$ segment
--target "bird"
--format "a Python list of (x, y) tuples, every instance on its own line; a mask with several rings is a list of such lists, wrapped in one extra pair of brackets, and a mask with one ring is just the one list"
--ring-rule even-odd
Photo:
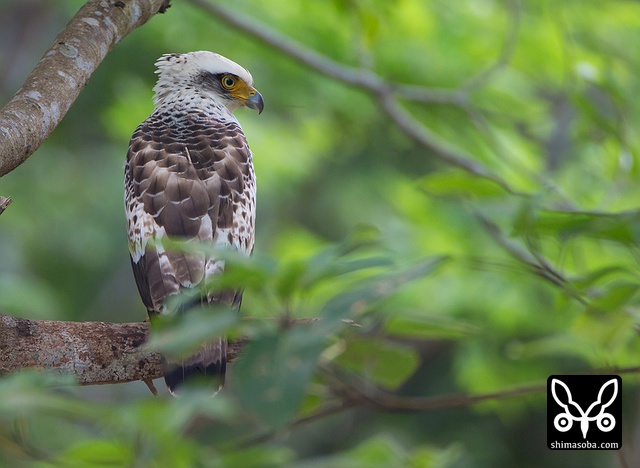
[[(230, 248), (248, 256), (252, 253), (255, 239), (256, 183), (252, 153), (234, 111), (244, 106), (261, 113), (264, 107), (263, 97), (253, 86), (253, 77), (246, 69), (222, 55), (208, 51), (164, 54), (155, 63), (158, 79), (154, 89), (154, 111), (136, 129), (131, 138), (125, 162), (124, 197), (130, 259), (137, 288), (151, 320), (172, 313), (166, 300), (187, 291), (201, 290), (196, 301), (204, 306), (222, 304), (239, 310), (243, 291), (212, 291), (205, 286), (210, 279), (224, 270), (224, 260), (215, 257), (215, 249), (199, 252), (176, 249), (172, 241), (207, 243), (219, 249)], [(175, 395), (184, 383), (207, 376), (214, 385), (214, 395), (224, 385), (227, 342), (225, 336), (213, 338), (186, 359), (163, 358), (164, 378), (170, 392)]]

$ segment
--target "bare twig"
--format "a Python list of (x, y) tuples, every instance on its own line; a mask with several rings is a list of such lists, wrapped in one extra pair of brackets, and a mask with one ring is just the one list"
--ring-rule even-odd
[(147, 379), (143, 381), (152, 394), (156, 397), (158, 396), (158, 392), (153, 382), (153, 380), (149, 379)]
[(583, 305), (589, 305), (589, 301), (580, 293), (564, 275), (552, 266), (549, 262), (536, 252), (535, 254), (524, 248), (520, 245), (506, 237), (502, 230), (495, 222), (478, 212), (474, 212), (477, 218), (485, 230), (497, 244), (505, 250), (512, 257), (528, 267), (532, 272), (561, 289), (571, 297)]
[(469, 406), (486, 401), (507, 399), (530, 394), (542, 392), (546, 389), (546, 384), (535, 384), (533, 385), (523, 386), (506, 389), (498, 391), (478, 394), (457, 394), (428, 397), (407, 397), (390, 394), (378, 391), (374, 394), (359, 393), (359, 397), (363, 404), (385, 411), (406, 411), (410, 412), (421, 411), (428, 411), (437, 409)]
[(169, 0), (90, 0), (83, 6), (54, 41), (15, 96), (0, 112), (0, 176), (7, 174), (25, 161), (45, 140), (60, 122), (85, 85), (91, 75), (111, 49), (126, 35), (149, 20), (156, 13), (165, 11), (169, 6)]
[[(289, 430), (357, 407), (369, 407), (379, 411), (390, 412), (423, 412), (449, 408), (470, 406), (487, 401), (500, 400), (545, 392), (547, 382), (513, 387), (493, 392), (470, 394), (463, 393), (439, 395), (431, 397), (409, 397), (388, 393), (365, 382), (353, 383), (354, 376), (335, 375), (333, 370), (321, 366), (325, 376), (330, 378), (334, 384), (333, 388), (339, 398), (327, 403), (315, 412), (296, 420), (287, 426), (284, 430)], [(279, 435), (284, 429), (271, 429), (252, 436), (238, 444), (241, 448), (265, 442)], [(640, 374), (640, 367), (635, 366), (624, 368), (610, 368), (594, 369), (581, 373), (589, 375), (598, 374), (620, 375), (625, 374)]]
[[(336, 370), (325, 370), (325, 375), (331, 378), (338, 392), (342, 394), (346, 400), (351, 402), (352, 406), (368, 406), (383, 411), (396, 411), (416, 412), (429, 411), (439, 409), (474, 405), (485, 401), (500, 400), (543, 392), (546, 388), (546, 382), (513, 387), (492, 392), (472, 394), (465, 393), (440, 395), (429, 397), (402, 396), (387, 392), (360, 380), (352, 374), (347, 376), (341, 373), (337, 375), (331, 375)], [(604, 368), (592, 369), (576, 374), (579, 375), (611, 375), (636, 374), (640, 372), (640, 366), (619, 368)]]
[(11, 204), (12, 200), (10, 197), (6, 197), (0, 196), (0, 214), (2, 214), (7, 208), (10, 204)]
[(297, 419), (284, 429), (268, 429), (252, 435), (236, 444), (240, 448), (245, 448), (271, 440), (284, 430), (287, 431), (327, 417), (356, 407), (356, 404), (346, 399), (342, 399), (328, 403), (316, 411), (310, 414)]

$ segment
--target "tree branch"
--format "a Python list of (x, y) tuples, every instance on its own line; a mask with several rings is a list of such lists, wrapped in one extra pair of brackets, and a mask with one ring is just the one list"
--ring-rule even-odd
[[(335, 369), (324, 368), (324, 375), (331, 378), (335, 386), (333, 390), (339, 398), (326, 404), (316, 411), (295, 421), (288, 426), (287, 430), (357, 407), (368, 407), (381, 412), (388, 412), (396, 414), (400, 412), (426, 412), (441, 409), (472, 406), (487, 401), (492, 401), (531, 395), (544, 392), (546, 388), (546, 382), (541, 382), (534, 384), (517, 386), (492, 392), (469, 394), (470, 393), (447, 394), (425, 397), (405, 396), (389, 393), (362, 381), (355, 383), (353, 374), (347, 375), (343, 373), (335, 374)], [(281, 433), (281, 429), (269, 429), (251, 436), (238, 444), (239, 448), (244, 448), (271, 440)], [(634, 367), (592, 369), (575, 375), (612, 375), (635, 374), (640, 373), (640, 367)]]
[[(79, 384), (86, 385), (115, 384), (141, 380), (149, 381), (163, 376), (162, 361), (161, 355), (145, 346), (149, 335), (150, 327), (148, 322), (125, 323), (53, 321), (18, 318), (0, 313), (0, 376), (28, 368), (40, 370), (46, 370), (73, 375)], [(248, 340), (242, 337), (228, 342), (227, 353), (228, 362), (234, 361)], [(319, 318), (298, 318), (289, 320), (284, 326), (315, 323)], [(258, 320), (253, 317), (244, 320)]]
[[(380, 107), (390, 118), (401, 131), (444, 163), (464, 170), (476, 176), (488, 179), (496, 183), (508, 192), (515, 195), (525, 195), (512, 189), (507, 181), (495, 174), (472, 156), (446, 142), (428, 127), (416, 119), (400, 105), (399, 99), (422, 103), (431, 103), (450, 104), (467, 108), (469, 104), (467, 89), (432, 89), (427, 87), (394, 83), (369, 70), (342, 64), (289, 38), (275, 30), (208, 0), (189, 0), (194, 4), (228, 24), (291, 58), (301, 64), (336, 80), (364, 91), (378, 99)], [(507, 50), (505, 57), (510, 56)]]
[(525, 265), (532, 272), (557, 287), (584, 306), (591, 306), (589, 300), (583, 296), (563, 274), (555, 269), (549, 262), (540, 255), (533, 253), (507, 237), (496, 223), (485, 216), (476, 210), (475, 215), (485, 230), (500, 247), (515, 259)]
[(168, 0), (91, 0), (84, 5), (57, 37), (14, 97), (0, 112), (0, 176), (7, 174), (25, 161), (46, 139), (60, 122), (76, 99), (90, 77), (104, 58), (119, 41), (133, 30), (147, 22), (152, 16), (159, 12), (163, 13), (170, 5)]
[(11, 204), (12, 200), (10, 197), (6, 197), (0, 196), (0, 214), (2, 214), (7, 208), (10, 204)]
[(309, 68), (320, 72), (327, 76), (344, 83), (377, 94), (385, 92), (393, 87), (394, 92), (406, 99), (424, 103), (450, 104), (464, 106), (467, 102), (467, 93), (454, 90), (392, 83), (385, 78), (367, 69), (341, 64), (318, 52), (298, 43), (273, 29), (207, 0), (191, 0), (192, 3), (212, 14), (229, 25), (283, 53)]
[[(381, 411), (396, 412), (419, 412), (447, 408), (470, 406), (487, 401), (501, 400), (544, 392), (547, 386), (545, 382), (516, 386), (491, 392), (471, 394), (467, 393), (447, 394), (425, 397), (419, 396), (404, 396), (390, 393), (367, 382), (355, 374), (338, 370), (334, 368), (324, 368), (324, 375), (330, 378), (333, 384), (335, 393), (342, 397), (342, 402), (350, 402), (352, 406), (367, 406)], [(640, 366), (631, 366), (629, 367), (610, 367), (589, 369), (572, 375), (610, 375), (639, 374)]]
[(452, 166), (461, 168), (471, 174), (494, 182), (508, 192), (513, 194), (517, 194), (503, 179), (492, 173), (484, 166), (440, 137), (426, 126), (417, 121), (411, 114), (404, 109), (391, 93), (384, 93), (379, 96), (380, 106), (394, 123), (408, 136), (417, 143), (426, 148), (443, 161)]
[[(159, 378), (163, 376), (160, 354), (142, 346), (147, 340), (149, 333), (149, 324), (145, 322), (137, 323), (75, 322), (22, 319), (0, 314), (0, 375), (6, 374), (27, 368), (49, 370), (74, 375), (79, 384), (86, 385), (111, 384)], [(229, 343), (227, 357), (229, 361), (233, 361), (244, 344), (247, 340), (242, 338)]]

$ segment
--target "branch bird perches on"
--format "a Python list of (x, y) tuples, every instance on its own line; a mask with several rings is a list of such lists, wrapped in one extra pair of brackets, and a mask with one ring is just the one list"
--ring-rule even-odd
[[(26, 368), (46, 370), (73, 375), (81, 385), (115, 384), (140, 380), (147, 381), (162, 377), (163, 373), (160, 354), (143, 346), (149, 335), (150, 324), (146, 322), (126, 323), (91, 322), (75, 322), (25, 319), (0, 314), (0, 375), (11, 373)], [(229, 343), (227, 355), (229, 361), (233, 361), (247, 339), (240, 338)]]

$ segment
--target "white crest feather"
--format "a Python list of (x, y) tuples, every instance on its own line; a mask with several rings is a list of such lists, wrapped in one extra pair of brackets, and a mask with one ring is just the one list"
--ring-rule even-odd
[(196, 78), (203, 73), (220, 74), (230, 73), (239, 77), (249, 86), (253, 85), (252, 75), (243, 67), (223, 56), (209, 51), (198, 51), (182, 54), (165, 54), (158, 59), (155, 64), (157, 68), (156, 72), (159, 76), (157, 83), (154, 88), (154, 104), (158, 107), (170, 96), (174, 93), (188, 91), (196, 85)]

